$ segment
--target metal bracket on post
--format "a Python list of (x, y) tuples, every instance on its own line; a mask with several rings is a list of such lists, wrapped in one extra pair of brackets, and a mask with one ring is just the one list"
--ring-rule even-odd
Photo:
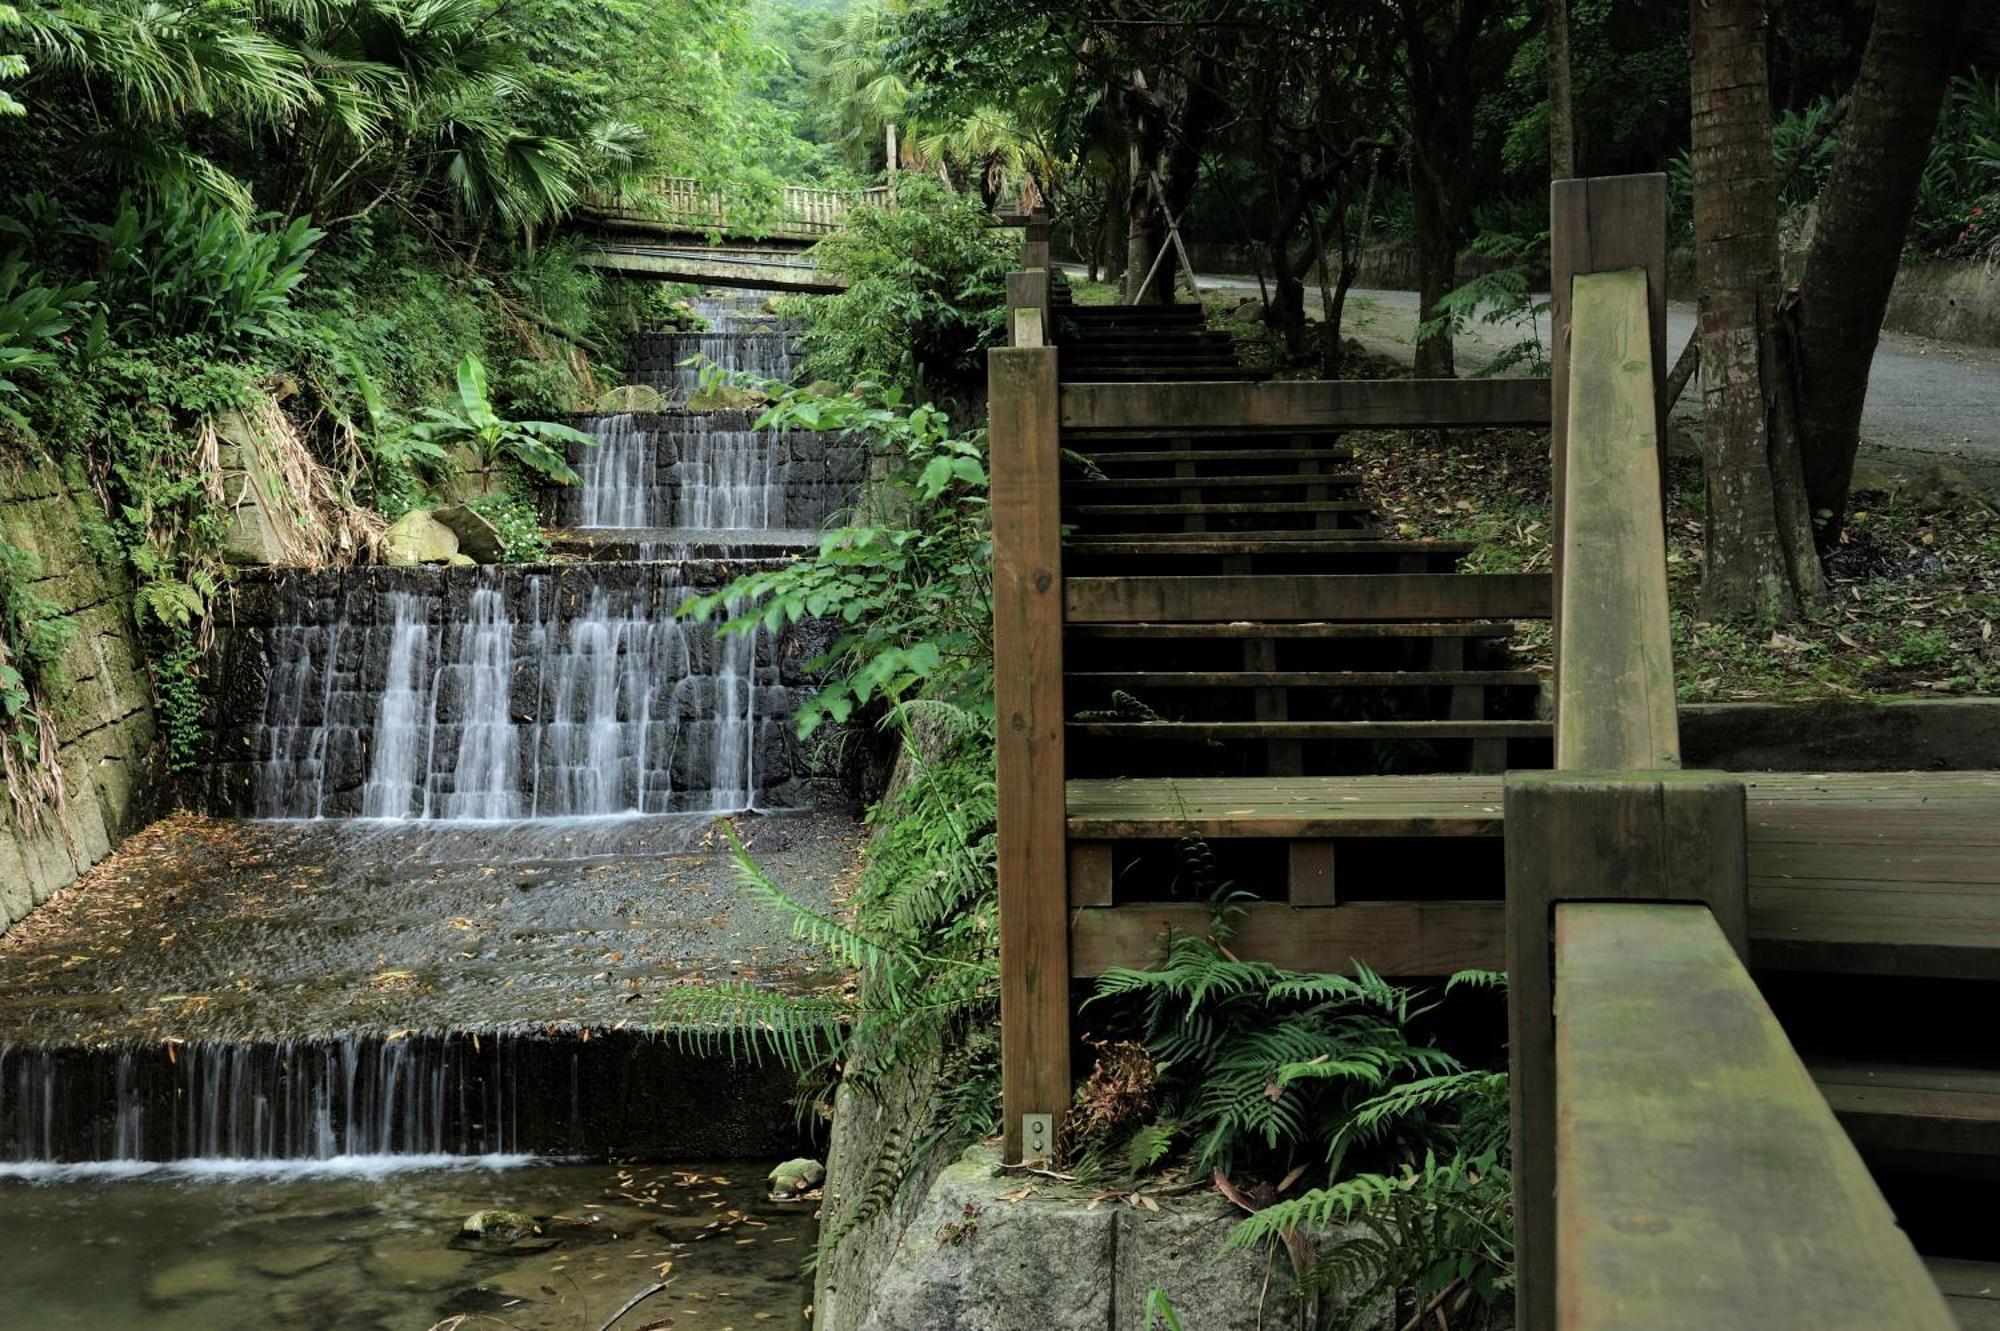
[(1053, 1116), (1048, 1113), (1029, 1113), (1021, 1115), (1022, 1127), (1022, 1157), (1024, 1161), (1036, 1160), (1049, 1161), (1053, 1154)]

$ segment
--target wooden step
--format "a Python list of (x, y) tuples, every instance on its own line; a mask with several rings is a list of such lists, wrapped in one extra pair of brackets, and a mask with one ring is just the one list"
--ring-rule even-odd
[(1537, 687), (1543, 677), (1534, 670), (1386, 671), (1243, 671), (1071, 671), (1064, 677), (1070, 682), (1104, 688), (1129, 690), (1145, 688), (1178, 689), (1295, 688), (1342, 689), (1365, 688), (1419, 688), (1465, 686), (1504, 687)]
[(1747, 775), (1751, 806), (1750, 904), (1753, 965), (1775, 969), (2000, 981), (2000, 778), (1989, 772)]
[(1304, 500), (1296, 501), (1202, 503), (1092, 504), (1064, 505), (1065, 511), (1079, 517), (1124, 517), (1213, 516), (1260, 514), (1367, 513), (1375, 508), (1371, 502), (1359, 500)]
[(1807, 1065), (1826, 1100), (1860, 1149), (1937, 1157), (1964, 1156), (2000, 1156), (2000, 1071), (1884, 1063), (1810, 1059)]
[(1151, 741), (1259, 741), (1263, 740), (1322, 741), (1548, 739), (1554, 731), (1551, 724), (1543, 721), (1426, 719), (1381, 721), (1070, 721), (1070, 732), (1093, 737)]
[(1117, 464), (1203, 463), (1241, 463), (1282, 461), (1305, 462), (1349, 462), (1353, 460), (1353, 450), (1345, 448), (1292, 448), (1246, 447), (1167, 450), (1139, 450), (1125, 451), (1097, 449), (1082, 454), (1099, 467)]
[(1147, 622), (1115, 622), (1066, 625), (1065, 633), (1073, 637), (1152, 639), (1272, 639), (1279, 640), (1420, 639), (1442, 638), (1507, 639), (1519, 630), (1514, 622), (1461, 621), (1420, 623), (1284, 622), (1244, 620), (1224, 622), (1169, 623)]
[(1223, 476), (1114, 477), (1065, 480), (1065, 494), (1097, 495), (1109, 490), (1184, 489), (1220, 490), (1249, 488), (1294, 489), (1309, 485), (1350, 487), (1358, 485), (1365, 479), (1355, 472), (1296, 473)]
[(2000, 1263), (1951, 1258), (1925, 1257), (1924, 1262), (1962, 1331), (2000, 1331)]
[(1080, 324), (1114, 324), (1151, 322), (1204, 323), (1207, 315), (1201, 305), (1189, 303), (1169, 304), (1137, 304), (1077, 305), (1070, 312)]
[(1217, 778), (1209, 777), (1074, 779), (1065, 783), (1069, 835), (1076, 840), (1174, 839), (1188, 831), (1210, 838), (1312, 839), (1349, 837), (1498, 836), (1502, 830), (1502, 787), (1498, 778), (1448, 776)]
[(1078, 536), (1064, 542), (1065, 553), (1080, 555), (1122, 555), (1227, 557), (1232, 555), (1338, 553), (1342, 554), (1432, 556), (1461, 558), (1477, 548), (1474, 543), (1450, 541), (1342, 539), (1347, 535), (1300, 531), (1294, 539), (1238, 536), (1232, 533), (1187, 533), (1172, 541), (1134, 536)]
[(1064, 548), (1097, 542), (1143, 542), (1149, 546), (1185, 546), (1227, 538), (1233, 542), (1379, 542), (1385, 538), (1382, 528), (1279, 528), (1257, 532), (1121, 532), (1102, 532), (1073, 536), (1064, 542)]
[(1546, 618), (1551, 610), (1551, 581), (1546, 574), (1395, 573), (1350, 575), (1328, 574), (1293, 576), (1264, 575), (1073, 577), (1064, 580), (1065, 615), (1070, 623), (1137, 622), (1192, 622), (1295, 619), (1311, 621), (1485, 619)]
[(1271, 370), (1258, 368), (1193, 366), (1187, 367), (1154, 364), (1145, 366), (1115, 367), (1080, 367), (1076, 374), (1064, 373), (1062, 378), (1065, 385), (1145, 384), (1179, 382), (1201, 383), (1252, 382), (1269, 379)]

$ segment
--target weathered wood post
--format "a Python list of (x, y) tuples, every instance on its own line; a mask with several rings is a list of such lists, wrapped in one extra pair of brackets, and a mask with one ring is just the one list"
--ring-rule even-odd
[(1025, 238), (1019, 254), (1019, 270), (1007, 276), (1009, 344), (1016, 347), (1053, 344), (1054, 332), (1050, 322), (1052, 315), (1052, 277), (1049, 236), (1050, 226), (1047, 214), (1039, 211), (1029, 215), (1025, 228)]
[(1010, 298), (1010, 325), (1018, 344), (989, 351), (989, 429), (992, 524), (1004, 1158), (1009, 1162), (1048, 1157), (1071, 1095), (1062, 640), (1063, 598), (1060, 539), (1057, 350), (1040, 344), (1042, 306), (1019, 306)]

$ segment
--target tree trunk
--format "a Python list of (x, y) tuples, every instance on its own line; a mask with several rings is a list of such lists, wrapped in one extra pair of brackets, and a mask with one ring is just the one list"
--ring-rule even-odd
[(1799, 364), (1801, 451), (1810, 511), (1821, 516), (1821, 545), (1831, 545), (1839, 535), (1851, 483), (1870, 366), (1942, 103), (1964, 9), (1963, 0), (1878, 0), (1801, 285)]
[(1777, 393), (1790, 390), (1775, 331), (1779, 273), (1764, 0), (1690, 0), (1692, 40), (1692, 151), (1698, 302), (1697, 323), (1704, 406), (1703, 449), (1708, 501), (1703, 597), (1707, 614), (1784, 622), (1797, 617), (1803, 597), (1817, 596), (1822, 587), (1797, 474), (1796, 439), (1788, 428), (1773, 428)]
[(1569, 41), (1568, 0), (1546, 0), (1547, 81), (1550, 124), (1550, 175), (1552, 179), (1573, 178), (1576, 174), (1576, 163)]
[[(1417, 246), (1420, 320), (1434, 317), (1441, 299), (1457, 287), (1457, 236), (1432, 185), (1423, 178), (1422, 167), (1412, 167), (1412, 190)], [(1454, 344), (1449, 332), (1417, 341), (1414, 359), (1414, 372), (1417, 378), (1450, 378), (1455, 376)]]

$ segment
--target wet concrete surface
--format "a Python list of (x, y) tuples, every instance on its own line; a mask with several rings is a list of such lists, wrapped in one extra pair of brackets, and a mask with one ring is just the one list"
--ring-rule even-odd
[[(788, 925), (741, 886), (723, 824), (707, 814), (514, 823), (258, 822), (176, 815), (141, 832), (85, 878), (0, 939), (0, 1046), (172, 1040), (295, 1039), (306, 1036), (446, 1030), (540, 1032), (647, 1027), (668, 985), (733, 980), (792, 987), (829, 982), (823, 954), (791, 937)], [(858, 868), (862, 829), (851, 813), (821, 812), (734, 816), (728, 820), (758, 863), (798, 900), (822, 909), (850, 883)]]

